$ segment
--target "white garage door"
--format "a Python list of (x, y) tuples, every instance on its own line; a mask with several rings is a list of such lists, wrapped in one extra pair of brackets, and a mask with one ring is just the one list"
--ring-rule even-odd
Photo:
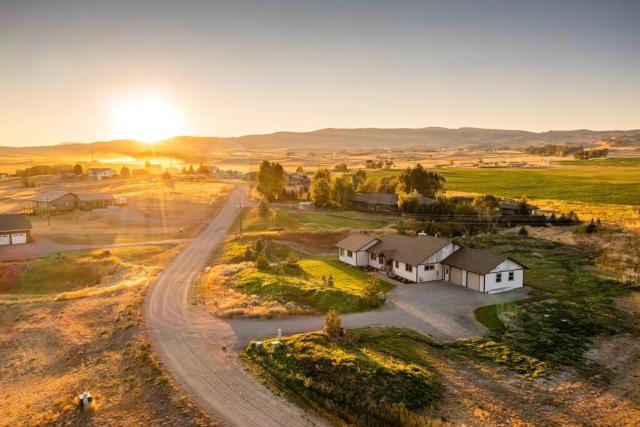
[(474, 290), (479, 291), (481, 291), (480, 286), (480, 275), (476, 274), (477, 273), (468, 272), (467, 275), (467, 287)]
[(451, 270), (451, 282), (457, 285), (462, 285), (462, 270), (457, 268), (452, 267)]
[(27, 243), (27, 238), (26, 233), (16, 233), (11, 235), (12, 244), (18, 244)]
[(0, 234), (0, 245), (9, 245), (10, 243), (10, 236), (7, 234)]

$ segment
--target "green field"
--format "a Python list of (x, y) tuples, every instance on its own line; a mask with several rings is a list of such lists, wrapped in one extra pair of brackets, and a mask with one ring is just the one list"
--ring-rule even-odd
[[(551, 199), (592, 203), (640, 205), (640, 158), (631, 159), (615, 159), (580, 161), (562, 161), (560, 167), (541, 169), (501, 168), (445, 168), (437, 170), (447, 179), (446, 190), (457, 191), (475, 193), (487, 193), (505, 197), (520, 198), (523, 194), (532, 199)], [(378, 176), (400, 174), (399, 170), (373, 172), (369, 175)]]
[[(399, 216), (375, 215), (360, 212), (350, 211), (299, 210), (296, 205), (288, 205), (280, 204), (270, 206), (270, 212), (268, 216), (261, 216), (257, 207), (244, 209), (242, 217), (242, 225), (244, 232), (265, 231), (270, 229), (295, 230), (357, 229), (378, 229), (400, 221)], [(231, 230), (238, 230), (241, 222), (237, 218)]]

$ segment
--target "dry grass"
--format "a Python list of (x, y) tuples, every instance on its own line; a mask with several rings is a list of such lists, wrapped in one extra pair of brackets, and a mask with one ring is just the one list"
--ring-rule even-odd
[[(142, 325), (142, 304), (145, 291), (142, 287), (121, 290), (110, 294), (67, 301), (0, 306), (0, 391), (0, 425), (186, 425), (207, 425), (211, 422), (183, 395), (177, 390), (152, 353)], [(74, 397), (86, 390), (90, 391), (96, 399), (95, 410), (83, 414), (75, 409)]]

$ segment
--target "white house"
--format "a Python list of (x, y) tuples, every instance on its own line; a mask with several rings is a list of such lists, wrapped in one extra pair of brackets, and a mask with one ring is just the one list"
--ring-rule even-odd
[(358, 267), (366, 266), (385, 271), (390, 275), (416, 283), (441, 280), (482, 292), (492, 292), (512, 289), (523, 286), (523, 266), (508, 258), (495, 255), (489, 251), (463, 248), (448, 239), (424, 235), (415, 237), (397, 234), (389, 234), (377, 237), (363, 233), (355, 233), (337, 243), (340, 261)]
[(89, 168), (86, 172), (87, 176), (95, 179), (98, 180), (105, 178), (110, 178), (118, 174), (113, 169), (107, 168)]

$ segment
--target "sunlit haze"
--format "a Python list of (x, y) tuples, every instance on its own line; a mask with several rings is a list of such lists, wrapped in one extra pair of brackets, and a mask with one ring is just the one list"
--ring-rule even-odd
[[(0, 145), (35, 145), (77, 141), (87, 142), (118, 137), (158, 138), (173, 133), (208, 136), (230, 136), (286, 130), (305, 131), (328, 127), (477, 127), (542, 131), (553, 129), (627, 129), (640, 127), (640, 1), (531, 1), (439, 2), (419, 1), (284, 1), (202, 2), (152, 1), (59, 1), (35, 2), (8, 0), (0, 2)], [(171, 104), (160, 107), (155, 118), (139, 111), (113, 127), (113, 103), (133, 99), (141, 93), (159, 93)], [(182, 127), (175, 127), (174, 116), (165, 122), (167, 110), (175, 110), (183, 119)]]
[(114, 118), (114, 138), (130, 138), (152, 143), (162, 139), (177, 135), (183, 132), (182, 124), (182, 120), (178, 111), (167, 101), (159, 97), (146, 95), (132, 98), (114, 106), (113, 112)]

